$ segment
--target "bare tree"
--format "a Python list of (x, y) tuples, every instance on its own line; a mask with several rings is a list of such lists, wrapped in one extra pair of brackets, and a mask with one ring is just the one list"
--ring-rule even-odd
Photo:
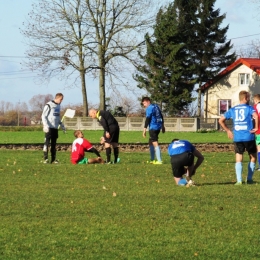
[(242, 58), (260, 58), (260, 40), (258, 39), (254, 39), (256, 40), (252, 40), (248, 45), (248, 47), (244, 48), (240, 48), (236, 50), (236, 53)]
[(39, 94), (34, 96), (29, 100), (29, 102), (30, 106), (33, 111), (42, 112), (43, 109), (46, 103), (54, 99), (53, 95), (51, 94), (41, 95), (43, 94)]
[[(123, 67), (118, 62), (123, 58), (131, 62), (136, 61), (132, 54), (142, 43), (142, 33), (150, 28), (154, 21), (155, 14), (157, 10), (155, 3), (156, 0), (113, 0), (109, 1), (105, 0), (42, 0), (33, 5), (33, 9), (29, 14), (29, 19), (24, 24), (25, 29), (21, 30), (22, 34), (26, 37), (28, 46), (26, 54), (30, 60), (24, 64), (33, 70), (38, 70), (43, 79), (48, 80), (52, 77), (59, 76), (68, 80), (72, 77), (76, 85), (78, 77), (81, 82), (81, 89), (83, 98), (84, 116), (88, 115), (86, 82), (85, 75), (91, 71), (93, 77), (99, 76), (100, 108), (105, 110), (105, 103), (106, 91), (105, 81), (106, 75), (111, 74), (119, 77), (120, 71)], [(77, 78), (75, 79), (75, 72), (77, 72)]]

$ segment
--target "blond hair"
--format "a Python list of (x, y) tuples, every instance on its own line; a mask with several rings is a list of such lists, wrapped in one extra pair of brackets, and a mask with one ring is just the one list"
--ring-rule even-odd
[(243, 99), (247, 99), (247, 97), (249, 93), (250, 92), (248, 92), (244, 90), (243, 90), (239, 92), (239, 100), (242, 101)]

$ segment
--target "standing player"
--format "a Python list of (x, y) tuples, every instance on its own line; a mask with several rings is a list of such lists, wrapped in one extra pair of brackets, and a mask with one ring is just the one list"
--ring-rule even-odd
[[(258, 167), (258, 171), (260, 171), (260, 127), (258, 124), (258, 129), (255, 133), (255, 139), (257, 147), (257, 153)], [(258, 122), (260, 125), (260, 94), (256, 94), (253, 96), (254, 104), (254, 108), (256, 112), (258, 115)]]
[[(171, 157), (172, 172), (176, 183), (178, 185), (184, 186), (185, 185), (193, 186), (195, 185), (191, 178), (195, 173), (197, 168), (201, 165), (204, 159), (203, 155), (188, 141), (186, 140), (173, 139), (171, 144), (168, 147), (168, 153)], [(182, 177), (185, 173), (187, 175), (186, 180)], [(194, 158), (197, 157), (197, 160), (195, 166), (194, 163)]]
[[(143, 132), (143, 136), (145, 139), (146, 135), (147, 128), (149, 125), (149, 141), (150, 159), (150, 163), (155, 164), (162, 164), (161, 153), (160, 148), (158, 142), (158, 136), (160, 132), (161, 129), (163, 134), (164, 133), (165, 133), (164, 121), (163, 116), (158, 105), (154, 104), (152, 104), (150, 98), (148, 97), (143, 97), (142, 99), (142, 103), (143, 105), (146, 109), (146, 118)], [(156, 154), (157, 161), (155, 161), (155, 156)]]
[[(237, 181), (235, 185), (242, 185), (242, 174), (243, 168), (242, 163), (245, 150), (248, 152), (250, 160), (248, 164), (248, 168), (247, 183), (252, 184), (253, 182), (253, 176), (256, 160), (256, 148), (255, 137), (254, 133), (258, 130), (258, 116), (256, 112), (253, 107), (249, 105), (250, 97), (249, 92), (245, 91), (240, 91), (239, 96), (240, 104), (231, 108), (219, 119), (219, 123), (226, 132), (229, 138), (234, 140), (234, 145), (236, 157), (236, 161), (235, 168)], [(225, 121), (232, 118), (233, 122), (233, 132), (226, 126)], [(255, 126), (254, 128), (253, 119), (255, 120)]]
[[(71, 158), (71, 162), (74, 164), (89, 164), (100, 163), (104, 163), (104, 161), (101, 157), (100, 154), (92, 145), (88, 140), (84, 138), (84, 135), (82, 131), (78, 130), (77, 129), (74, 133), (74, 135), (76, 138), (73, 143), (72, 145)], [(85, 153), (85, 151), (88, 152), (95, 153), (97, 156), (97, 158), (86, 158), (84, 157)]]
[[(119, 152), (118, 144), (120, 129), (117, 121), (111, 113), (107, 111), (102, 110), (90, 109), (89, 114), (89, 115), (92, 119), (96, 118), (104, 130), (104, 134), (103, 135), (105, 144), (106, 156), (107, 157), (106, 162), (109, 164), (113, 163), (117, 163), (121, 160), (118, 158)], [(115, 161), (111, 162), (111, 153), (112, 151), (111, 146), (113, 147), (114, 155), (114, 160)]]
[(63, 94), (61, 93), (57, 93), (54, 100), (48, 102), (44, 107), (42, 115), (43, 130), (45, 133), (45, 140), (43, 149), (44, 155), (44, 163), (48, 163), (48, 150), (50, 142), (51, 144), (51, 163), (58, 163), (58, 160), (56, 160), (56, 144), (58, 137), (58, 129), (60, 125), (65, 132), (65, 128), (61, 121), (60, 116), (60, 105), (63, 99)]

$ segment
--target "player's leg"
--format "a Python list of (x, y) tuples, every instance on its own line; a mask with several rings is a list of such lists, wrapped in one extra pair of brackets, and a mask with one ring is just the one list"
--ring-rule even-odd
[(119, 149), (118, 145), (119, 139), (120, 128), (118, 127), (114, 127), (116, 128), (111, 128), (111, 134), (110, 132), (111, 139), (110, 137), (111, 144), (113, 148), (114, 156), (114, 163), (118, 163), (120, 161), (119, 156)]
[(153, 143), (149, 138), (149, 145), (150, 159), (150, 163), (153, 163), (155, 160), (155, 151)]
[(103, 159), (101, 158), (88, 158), (88, 162), (86, 163), (90, 164), (94, 164), (98, 163), (103, 164), (105, 163)]
[(251, 141), (246, 143), (246, 150), (247, 150), (249, 155), (248, 172), (246, 183), (251, 184), (253, 183), (253, 176), (257, 159), (257, 149), (255, 141)]
[(43, 149), (44, 163), (48, 163), (48, 154), (49, 146), (51, 138), (50, 132), (46, 133), (45, 132), (45, 136)]
[(105, 146), (106, 156), (106, 163), (111, 163), (111, 147), (110, 143), (105, 142)]
[(50, 128), (51, 136), (51, 163), (58, 163), (58, 161), (56, 159), (56, 146), (58, 135), (58, 129)]
[(257, 155), (258, 167), (258, 171), (260, 171), (260, 135), (255, 135), (255, 139), (257, 148)]
[(150, 137), (150, 141), (151, 141), (154, 148), (154, 152), (157, 159), (157, 162), (153, 163), (156, 164), (162, 164), (161, 153), (161, 152), (158, 142), (158, 136), (160, 132), (160, 130), (149, 130)]
[(241, 185), (242, 183), (242, 175), (243, 167), (242, 163), (243, 159), (243, 154), (245, 150), (245, 148), (243, 142), (236, 142), (234, 143), (235, 149), (235, 157), (236, 161), (235, 166), (236, 177), (237, 181), (235, 185)]
[(183, 186), (185, 186), (187, 183), (186, 179), (182, 177), (185, 172), (185, 168), (180, 155), (174, 155), (172, 156), (171, 157), (171, 162), (172, 172), (176, 185)]

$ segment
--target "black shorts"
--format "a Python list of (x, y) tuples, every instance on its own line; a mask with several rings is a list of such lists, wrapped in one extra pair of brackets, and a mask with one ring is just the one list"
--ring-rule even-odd
[(247, 154), (253, 154), (257, 152), (257, 149), (255, 140), (251, 140), (253, 141), (243, 142), (234, 142), (234, 145), (235, 153), (242, 154), (246, 151), (249, 153)]
[(149, 137), (150, 135), (149, 140), (152, 142), (158, 141), (159, 137), (158, 139), (158, 136), (160, 132), (160, 130), (149, 130)]
[(184, 153), (176, 155), (172, 155), (171, 158), (171, 163), (173, 176), (177, 178), (181, 178), (184, 173), (185, 173), (185, 166), (191, 166), (194, 162), (194, 157), (193, 153), (189, 152), (184, 152)]
[(106, 138), (104, 133), (104, 138), (106, 143), (118, 143), (119, 141), (119, 136), (120, 130), (119, 126), (110, 126), (109, 130), (110, 138)]

